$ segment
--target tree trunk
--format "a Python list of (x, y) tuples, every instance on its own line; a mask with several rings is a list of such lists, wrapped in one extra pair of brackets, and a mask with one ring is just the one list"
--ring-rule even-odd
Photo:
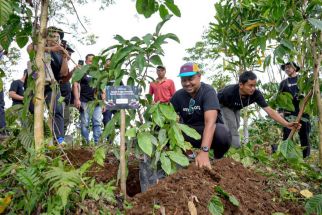
[(42, 0), (41, 3), (40, 29), (37, 36), (37, 49), (36, 58), (37, 72), (38, 76), (35, 83), (34, 111), (34, 130), (35, 146), (35, 150), (38, 151), (42, 148), (44, 140), (44, 126), (43, 122), (44, 116), (44, 96), (45, 74), (45, 70), (43, 61), (46, 39), (46, 32), (48, 13), (49, 0)]
[(125, 110), (123, 109), (121, 109), (121, 119), (120, 138), (120, 159), (121, 177), (121, 190), (124, 195), (124, 199), (125, 198), (127, 197), (126, 188), (126, 167), (125, 148), (125, 132), (126, 122)]
[[(322, 32), (319, 33), (321, 34), (317, 36), (313, 36), (312, 51), (313, 49), (314, 59), (314, 66), (313, 70), (314, 80), (314, 91), (318, 108), (318, 118), (319, 138), (319, 163), (321, 167), (322, 165), (322, 105), (320, 88), (319, 77), (319, 70), (322, 58), (322, 51), (317, 51), (317, 44), (321, 43), (322, 41)], [(321, 40), (318, 43), (317, 40)]]

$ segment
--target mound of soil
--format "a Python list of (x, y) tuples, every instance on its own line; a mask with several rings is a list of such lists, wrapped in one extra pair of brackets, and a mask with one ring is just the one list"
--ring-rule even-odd
[[(274, 187), (269, 187), (266, 178), (246, 168), (241, 164), (231, 159), (227, 158), (215, 161), (211, 170), (205, 169), (198, 169), (192, 164), (187, 169), (183, 169), (172, 175), (164, 179), (144, 193), (140, 193), (139, 172), (139, 162), (133, 158), (130, 158), (128, 164), (129, 174), (127, 180), (128, 201), (134, 206), (125, 213), (133, 215), (138, 214), (190, 214), (188, 207), (188, 200), (193, 201), (199, 215), (200, 214), (210, 214), (208, 208), (208, 203), (215, 194), (214, 187), (219, 185), (223, 190), (236, 197), (239, 202), (240, 206), (236, 207), (226, 200), (221, 198), (224, 205), (225, 214), (271, 214), (275, 212), (282, 212), (286, 214), (299, 215), (304, 214), (304, 210), (301, 206), (283, 202), (278, 202), (278, 198)], [(105, 182), (112, 179), (116, 179), (118, 170), (118, 162), (116, 158), (108, 154), (104, 166), (94, 165), (90, 170), (89, 175), (95, 177), (97, 181)], [(66, 151), (70, 160), (75, 166), (79, 166), (88, 160), (92, 158), (92, 152), (85, 149), (75, 149)], [(154, 205), (159, 205), (161, 209), (153, 209)]]
[[(190, 214), (188, 207), (188, 201), (194, 199), (194, 204), (196, 207), (198, 214), (210, 214), (208, 210), (208, 204), (213, 195), (215, 194), (214, 187), (219, 185), (223, 190), (233, 195), (238, 199), (240, 206), (236, 207), (226, 200), (222, 199), (224, 206), (225, 214), (271, 214), (275, 212), (282, 212), (288, 214), (297, 215), (304, 214), (303, 208), (297, 205), (274, 202), (274, 187), (267, 187), (266, 178), (251, 171), (243, 167), (240, 163), (228, 158), (215, 161), (212, 170), (204, 169), (199, 169), (192, 164), (188, 169), (184, 169), (162, 180), (156, 185), (152, 187), (146, 192), (137, 194), (132, 200), (133, 204), (133, 208), (126, 213), (129, 214), (153, 214), (153, 205), (159, 205), (165, 212), (165, 214)], [(159, 209), (156, 214), (162, 214)]]
[[(104, 163), (104, 167), (97, 164), (93, 164), (93, 165), (88, 172), (88, 175), (93, 177), (99, 182), (107, 182), (114, 179), (117, 179), (118, 169), (119, 165), (119, 161), (111, 154), (107, 155)], [(141, 192), (139, 177), (139, 162), (135, 158), (131, 157), (128, 162), (128, 169), (129, 171), (127, 181), (127, 196), (132, 197), (136, 194)], [(71, 163), (77, 167), (79, 167), (84, 163), (92, 158), (93, 152), (87, 149), (69, 149), (65, 151)]]

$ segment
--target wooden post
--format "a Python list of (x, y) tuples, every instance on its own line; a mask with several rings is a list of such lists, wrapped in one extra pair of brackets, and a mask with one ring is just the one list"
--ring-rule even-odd
[(126, 117), (124, 108), (123, 110), (122, 108), (120, 112), (121, 114), (121, 118), (120, 137), (120, 158), (121, 176), (121, 191), (124, 195), (125, 200), (127, 196), (126, 189), (126, 168), (125, 147), (125, 131), (126, 123), (125, 119)]

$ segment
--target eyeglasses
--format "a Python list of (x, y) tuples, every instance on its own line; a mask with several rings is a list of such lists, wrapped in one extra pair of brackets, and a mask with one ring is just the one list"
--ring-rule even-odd
[(192, 97), (189, 102), (188, 114), (190, 115), (194, 113), (194, 108), (193, 108), (195, 104), (195, 101)]

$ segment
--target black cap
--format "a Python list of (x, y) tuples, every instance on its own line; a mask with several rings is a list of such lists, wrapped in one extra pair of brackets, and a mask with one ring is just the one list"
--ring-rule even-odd
[(288, 62), (286, 63), (281, 65), (281, 69), (284, 71), (285, 71), (285, 67), (288, 65), (292, 65), (295, 69), (297, 73), (300, 69), (300, 67), (294, 62)]
[(70, 53), (74, 53), (75, 51), (67, 44), (66, 50)]
[(166, 69), (163, 65), (159, 65), (158, 64), (157, 69), (161, 69), (166, 70)]

